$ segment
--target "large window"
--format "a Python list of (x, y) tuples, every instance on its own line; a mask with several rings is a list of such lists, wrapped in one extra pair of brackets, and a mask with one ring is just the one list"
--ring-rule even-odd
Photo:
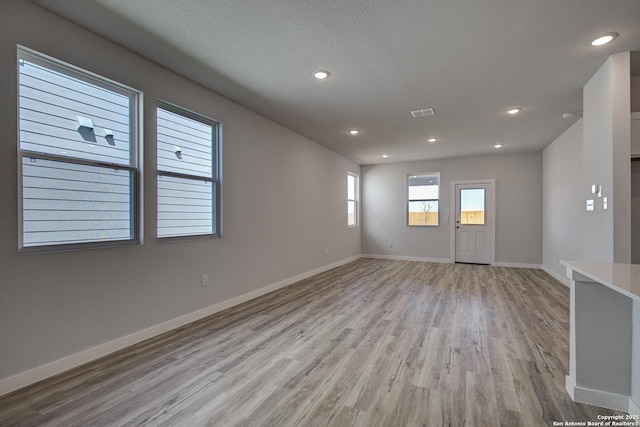
[(158, 237), (179, 237), (205, 235), (220, 235), (219, 212), (219, 153), (220, 149), (219, 138), (219, 124), (215, 121), (167, 103), (160, 103), (157, 109), (157, 193), (158, 197), (157, 204), (158, 211), (157, 230)]
[(358, 192), (359, 186), (358, 179), (358, 175), (350, 172), (347, 175), (347, 225), (350, 227), (356, 227), (358, 224)]
[(435, 173), (433, 174), (413, 174), (408, 176), (408, 226), (439, 226), (439, 174)]
[(21, 251), (59, 250), (139, 242), (139, 223), (138, 112), (139, 92), (24, 48), (18, 48), (19, 95), (18, 100), (19, 129), (18, 154), (19, 186), (19, 246)]

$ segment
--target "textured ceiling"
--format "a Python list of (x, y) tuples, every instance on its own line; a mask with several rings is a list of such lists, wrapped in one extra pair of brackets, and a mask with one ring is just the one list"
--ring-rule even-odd
[[(43, 6), (161, 64), (361, 164), (476, 155), (494, 152), (493, 144), (503, 144), (502, 152), (542, 150), (576, 120), (562, 118), (562, 113), (582, 110), (582, 87), (611, 53), (640, 49), (640, 0), (323, 0), (33, 0)], [(595, 48), (586, 46), (587, 39), (610, 30), (621, 34), (610, 46)], [(413, 118), (409, 111), (429, 107), (436, 109), (432, 117)], [(312, 72), (319, 69), (330, 70), (330, 78), (323, 81), (314, 80)], [(508, 117), (506, 109), (521, 106), (522, 113)], [(355, 137), (347, 133), (352, 127), (361, 130)], [(439, 138), (436, 143), (425, 142), (430, 137)]]

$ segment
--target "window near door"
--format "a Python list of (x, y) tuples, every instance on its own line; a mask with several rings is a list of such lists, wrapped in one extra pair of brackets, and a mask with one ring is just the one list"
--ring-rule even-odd
[(17, 52), (19, 88), (18, 105), (19, 131), (18, 149), (19, 229), (19, 250), (25, 252), (78, 249), (136, 243), (140, 241), (139, 208), (139, 187), (138, 132), (140, 128), (138, 112), (140, 92), (25, 48), (19, 47)]
[(439, 173), (431, 173), (429, 174), (414, 174), (408, 175), (408, 226), (439, 226)]
[(220, 150), (219, 123), (211, 119), (170, 104), (161, 102), (157, 108), (157, 234), (160, 238), (210, 235), (219, 236), (220, 201), (219, 168), (219, 154)]
[(476, 189), (460, 189), (460, 223), (463, 225), (485, 225), (485, 188), (480, 188)]
[(347, 177), (347, 225), (350, 227), (356, 227), (358, 224), (358, 202), (359, 176), (353, 173), (348, 172)]

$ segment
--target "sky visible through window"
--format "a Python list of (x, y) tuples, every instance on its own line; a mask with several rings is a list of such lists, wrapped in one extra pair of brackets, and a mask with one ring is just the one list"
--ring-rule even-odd
[(355, 177), (352, 175), (347, 175), (348, 183), (347, 181), (348, 193), (348, 197), (346, 197), (350, 200), (355, 200)]
[(484, 211), (485, 200), (484, 189), (461, 189), (461, 211)]
[(409, 188), (409, 200), (421, 200), (438, 199), (438, 185), (430, 185), (418, 186), (411, 185)]

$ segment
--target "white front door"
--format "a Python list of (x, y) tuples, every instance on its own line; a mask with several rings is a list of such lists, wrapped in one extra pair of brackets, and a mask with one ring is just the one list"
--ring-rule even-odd
[(492, 224), (491, 200), (492, 196), (490, 183), (465, 184), (455, 184), (455, 262), (482, 264), (490, 264), (492, 252), (492, 234), (491, 230)]

